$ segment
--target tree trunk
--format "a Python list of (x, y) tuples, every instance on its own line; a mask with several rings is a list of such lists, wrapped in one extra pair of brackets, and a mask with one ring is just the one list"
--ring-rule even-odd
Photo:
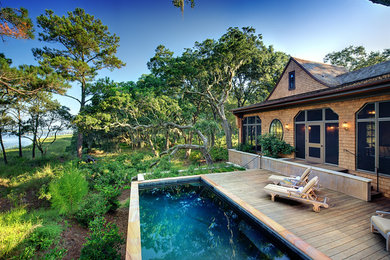
[(39, 118), (38, 114), (35, 119), (35, 122), (33, 130), (33, 141), (32, 156), (33, 160), (35, 158), (35, 154), (37, 139), (38, 123), (38, 116)]
[(23, 156), (22, 147), (22, 143), (21, 138), (22, 140), (21, 131), (21, 114), (19, 109), (18, 112), (18, 136), (19, 152), (19, 157), (22, 157)]
[(166, 134), (166, 150), (168, 150), (170, 146), (169, 137), (169, 132), (167, 129)]
[(222, 126), (225, 134), (227, 149), (231, 149), (232, 147), (232, 134), (229, 123), (226, 117), (223, 104), (221, 104), (217, 109), (219, 114), (222, 121)]
[(5, 164), (6, 164), (8, 163), (6, 153), (4, 146), (2, 136), (2, 132), (0, 128), (0, 143), (3, 155), (3, 159)]
[[(192, 150), (193, 149), (188, 149), (187, 151), (186, 149), (186, 154), (185, 158), (188, 159), (190, 157)], [(188, 144), (192, 144), (193, 135), (192, 132), (189, 134), (188, 143)], [(185, 143), (187, 143), (186, 141)]]
[(206, 162), (208, 165), (212, 165), (213, 163), (213, 162), (212, 158), (210, 154), (206, 148), (202, 149), (201, 150), (201, 151), (203, 155), (204, 159), (205, 157)]
[[(85, 90), (86, 84), (84, 77), (82, 80), (81, 92), (81, 96), (80, 109), (79, 114), (83, 111), (86, 101), (86, 88)], [(77, 147), (77, 156), (80, 160), (82, 158), (83, 140), (83, 135), (79, 128), (78, 130)]]
[(77, 144), (77, 156), (80, 160), (82, 156), (83, 142), (83, 134), (79, 132), (78, 131)]

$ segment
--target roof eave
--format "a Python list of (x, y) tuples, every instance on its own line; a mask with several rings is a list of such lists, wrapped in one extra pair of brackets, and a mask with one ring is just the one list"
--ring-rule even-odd
[[(317, 93), (300, 98), (291, 100), (278, 103), (261, 105), (263, 103), (259, 103), (258, 106), (254, 106), (246, 108), (237, 108), (230, 111), (235, 115), (250, 112), (254, 112), (276, 108), (284, 107), (286, 106), (307, 103), (315, 101), (324, 100), (336, 97), (342, 97), (354, 95), (362, 93), (371, 92), (386, 89), (390, 89), (390, 78), (379, 81), (368, 83), (363, 84), (356, 86), (352, 86), (346, 89), (346, 88), (329, 89), (325, 94), (323, 92)], [(371, 87), (376, 85), (376, 87)]]

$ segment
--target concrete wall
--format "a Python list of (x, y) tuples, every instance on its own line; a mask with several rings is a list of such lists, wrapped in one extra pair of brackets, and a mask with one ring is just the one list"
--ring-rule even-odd
[[(311, 177), (318, 176), (322, 187), (337, 191), (367, 201), (371, 201), (371, 179), (366, 178), (316, 167), (312, 167)], [(300, 175), (307, 166), (299, 163), (291, 162), (281, 159), (277, 159), (243, 152), (232, 149), (229, 149), (229, 161), (249, 169), (263, 169), (272, 171), (286, 176), (293, 175)]]

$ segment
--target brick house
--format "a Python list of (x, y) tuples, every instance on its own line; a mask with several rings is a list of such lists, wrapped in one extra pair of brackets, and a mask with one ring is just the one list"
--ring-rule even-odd
[(341, 168), (347, 169), (349, 173), (372, 179), (374, 185), (376, 185), (376, 170), (380, 176), (380, 189), (386, 196), (390, 196), (390, 61), (378, 64), (351, 72), (342, 67), (294, 58), (290, 58), (278, 82), (266, 100), (260, 103), (238, 108), (233, 110), (239, 130), (239, 143), (248, 143), (257, 148), (257, 137), (262, 134), (272, 133), (294, 146), (296, 151), (291, 157), (313, 163), (336, 165)]

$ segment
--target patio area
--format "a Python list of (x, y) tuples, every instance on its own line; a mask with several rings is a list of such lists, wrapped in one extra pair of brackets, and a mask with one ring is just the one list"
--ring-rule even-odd
[(376, 210), (390, 211), (390, 199), (382, 197), (369, 202), (351, 197), (342, 193), (322, 188), (318, 195), (329, 197), (329, 209), (321, 209), (320, 213), (313, 212), (311, 205), (298, 203), (291, 200), (276, 198), (275, 202), (271, 201), (270, 196), (263, 191), (263, 187), (268, 183), (267, 179), (273, 172), (266, 170), (255, 169), (242, 172), (238, 172), (209, 174), (204, 177), (236, 196), (265, 215), (278, 223), (297, 236), (333, 259), (390, 259), (390, 255), (385, 249), (385, 240), (380, 234), (374, 234), (370, 232), (370, 217), (375, 214)]

